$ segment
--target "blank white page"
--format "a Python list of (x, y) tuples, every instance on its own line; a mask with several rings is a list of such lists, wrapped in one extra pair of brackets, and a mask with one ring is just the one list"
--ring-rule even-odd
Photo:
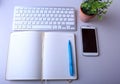
[[(53, 33), (50, 32), (51, 33), (46, 32), (48, 33), (45, 33), (44, 38), (43, 56), (43, 79), (53, 80), (56, 79), (75, 79), (77, 78), (76, 65), (76, 61), (75, 46), (75, 41), (74, 34), (72, 33), (64, 33), (60, 32), (59, 34), (59, 32), (55, 33), (51, 32)], [(69, 63), (68, 48), (68, 40), (70, 40), (72, 44), (73, 56), (74, 72), (75, 72), (74, 76), (70, 76), (69, 69)]]
[(7, 64), (6, 79), (9, 80), (37, 80), (41, 78), (41, 64), (42, 66), (41, 62), (42, 48), (42, 33), (34, 32), (15, 32), (11, 34), (9, 48), (8, 59)]

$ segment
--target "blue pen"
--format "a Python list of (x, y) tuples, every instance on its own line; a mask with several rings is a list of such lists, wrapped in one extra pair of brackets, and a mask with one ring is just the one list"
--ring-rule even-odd
[(71, 76), (75, 75), (74, 74), (73, 59), (72, 54), (72, 46), (70, 40), (68, 42), (68, 49), (69, 61), (69, 71)]

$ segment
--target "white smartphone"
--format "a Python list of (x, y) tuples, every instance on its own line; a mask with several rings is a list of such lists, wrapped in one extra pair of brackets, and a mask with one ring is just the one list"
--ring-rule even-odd
[(99, 55), (98, 50), (98, 44), (97, 31), (95, 27), (93, 26), (81, 26), (82, 40), (82, 49), (83, 55), (88, 56), (98, 56)]

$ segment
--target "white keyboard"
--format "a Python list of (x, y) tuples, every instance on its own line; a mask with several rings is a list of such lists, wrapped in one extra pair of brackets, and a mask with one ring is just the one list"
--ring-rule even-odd
[(62, 31), (72, 31), (76, 30), (76, 22), (75, 13), (75, 9), (71, 7), (15, 7), (14, 10), (13, 25), (13, 30), (42, 30), (55, 31), (53, 30)]

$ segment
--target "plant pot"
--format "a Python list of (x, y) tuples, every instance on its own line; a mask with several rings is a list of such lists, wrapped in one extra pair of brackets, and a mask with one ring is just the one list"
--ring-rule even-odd
[(93, 18), (96, 16), (94, 15), (87, 15), (84, 13), (83, 12), (80, 6), (80, 17), (81, 21), (86, 22), (87, 22)]

